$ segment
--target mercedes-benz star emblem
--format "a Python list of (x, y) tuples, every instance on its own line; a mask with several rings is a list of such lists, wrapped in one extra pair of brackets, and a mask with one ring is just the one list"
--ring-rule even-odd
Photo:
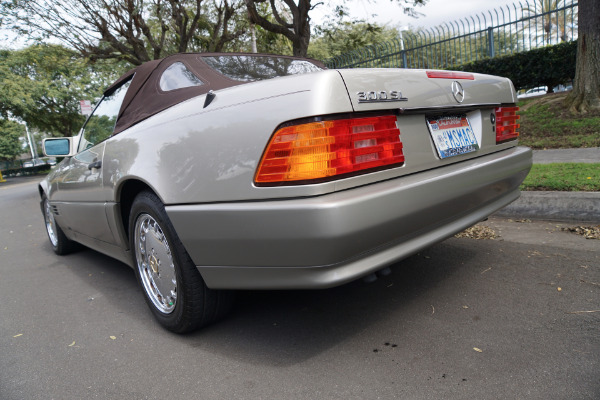
[(462, 86), (458, 81), (454, 81), (451, 87), (452, 93), (455, 99), (458, 103), (462, 103), (464, 100), (465, 95), (464, 90)]

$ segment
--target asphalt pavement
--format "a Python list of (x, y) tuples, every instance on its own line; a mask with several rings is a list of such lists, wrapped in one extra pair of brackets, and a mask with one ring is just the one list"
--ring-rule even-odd
[(53, 253), (46, 234), (34, 180), (0, 187), (0, 400), (50, 400), (261, 399), (408, 399), (412, 400), (583, 399), (600, 399), (600, 257), (598, 242), (564, 230), (574, 225), (565, 223), (491, 218), (484, 224), (496, 232), (496, 239), (451, 238), (391, 266), (392, 273), (368, 285), (360, 280), (337, 288), (314, 291), (240, 291), (233, 312), (223, 320), (190, 335), (175, 335), (158, 326), (146, 305), (132, 268), (88, 248), (61, 258)]
[(600, 147), (595, 147), (593, 148), (560, 149), (536, 150), (533, 151), (533, 162), (536, 164), (561, 163), (600, 163)]

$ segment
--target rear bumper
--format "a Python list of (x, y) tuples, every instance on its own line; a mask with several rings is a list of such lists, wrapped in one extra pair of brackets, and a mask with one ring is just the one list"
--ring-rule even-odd
[(342, 284), (373, 272), (446, 238), (476, 223), (519, 197), (519, 186), (531, 167), (531, 152), (528, 148), (518, 147), (474, 159), (374, 184), (316, 197), (272, 201), (168, 206), (166, 210), (191, 258), (197, 265), (208, 287), (230, 289), (280, 289), (325, 288)]

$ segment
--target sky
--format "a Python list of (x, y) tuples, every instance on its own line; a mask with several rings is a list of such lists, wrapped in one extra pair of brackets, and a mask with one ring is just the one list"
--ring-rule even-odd
[[(331, 4), (344, 4), (348, 9), (352, 19), (362, 19), (382, 25), (386, 24), (399, 27), (408, 26), (428, 28), (477, 14), (502, 7), (506, 10), (506, 5), (510, 5), (514, 16), (513, 3), (517, 2), (517, 8), (520, 12), (518, 1), (506, 0), (428, 0), (425, 6), (416, 7), (417, 11), (426, 15), (415, 19), (404, 14), (401, 7), (393, 0), (333, 0)], [(323, 6), (318, 6), (311, 14), (312, 20), (318, 23), (330, 12), (330, 8)]]

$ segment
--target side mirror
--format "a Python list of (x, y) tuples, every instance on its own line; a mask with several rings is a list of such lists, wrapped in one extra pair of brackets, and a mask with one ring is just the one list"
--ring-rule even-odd
[(55, 156), (63, 157), (66, 156), (72, 156), (73, 154), (72, 150), (73, 138), (69, 137), (62, 138), (47, 138), (43, 140), (43, 150), (45, 155), (50, 157)]

